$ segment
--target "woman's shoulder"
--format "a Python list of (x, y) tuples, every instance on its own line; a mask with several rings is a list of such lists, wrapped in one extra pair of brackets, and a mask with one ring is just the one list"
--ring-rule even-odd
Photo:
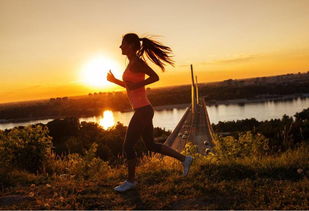
[(144, 59), (140, 58), (137, 58), (135, 59), (133, 64), (136, 65), (147, 65), (147, 64)]
[(132, 65), (134, 72), (145, 72), (142, 70), (146, 67), (144, 66), (148, 66), (147, 64), (143, 59), (139, 58), (137, 59), (136, 59)]

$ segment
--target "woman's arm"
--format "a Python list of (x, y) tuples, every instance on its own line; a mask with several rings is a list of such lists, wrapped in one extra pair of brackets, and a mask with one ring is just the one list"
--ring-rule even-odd
[(155, 71), (147, 65), (144, 61), (140, 60), (138, 60), (134, 65), (134, 69), (136, 72), (140, 72), (144, 73), (149, 76), (146, 80), (136, 83), (126, 83), (127, 88), (132, 89), (136, 89), (144, 86), (155, 82), (159, 80), (159, 77)]
[(126, 82), (116, 79), (111, 71), (112, 70), (110, 70), (107, 75), (107, 80), (118, 85), (123, 87), (126, 88), (125, 83)]

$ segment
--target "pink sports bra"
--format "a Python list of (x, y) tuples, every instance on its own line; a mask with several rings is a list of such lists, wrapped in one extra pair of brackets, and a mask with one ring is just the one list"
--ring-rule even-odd
[[(128, 98), (131, 106), (134, 110), (135, 109), (146, 106), (151, 104), (147, 97), (145, 88), (144, 86), (137, 89), (132, 90), (126, 89)], [(134, 83), (139, 82), (145, 80), (145, 75), (144, 73), (134, 72), (132, 71), (127, 67), (122, 76), (123, 81), (136, 82)]]

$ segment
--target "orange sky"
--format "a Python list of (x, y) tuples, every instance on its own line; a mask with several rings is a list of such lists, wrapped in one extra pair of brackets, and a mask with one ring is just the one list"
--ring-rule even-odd
[[(167, 71), (163, 73), (157, 68), (152, 66), (159, 73), (160, 81), (150, 86), (152, 87), (186, 84), (190, 83), (189, 66), (192, 62), (200, 83), (220, 80), (272, 75), (309, 71), (309, 49), (309, 0), (214, 0), (171, 0), (167, 1), (161, 0), (152, 1), (143, 0), (0, 0), (0, 69), (1, 79), (0, 102), (5, 102), (66, 96), (82, 95), (97, 91), (103, 91), (116, 88), (110, 85), (97, 88), (86, 84), (80, 72), (91, 71), (84, 68), (100, 54), (117, 64), (113, 71), (119, 78), (127, 62), (119, 48), (122, 36), (128, 32), (135, 32), (140, 35), (159, 35), (158, 39), (173, 49), (176, 63), (175, 67), (167, 67)], [(104, 75), (101, 80), (106, 80)]]

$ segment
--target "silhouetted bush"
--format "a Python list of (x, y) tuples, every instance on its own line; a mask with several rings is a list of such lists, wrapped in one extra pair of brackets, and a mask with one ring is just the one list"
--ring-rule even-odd
[[(85, 150), (89, 150), (92, 144), (97, 144), (97, 149), (96, 154), (103, 160), (116, 163), (120, 160), (118, 158), (122, 156), (122, 148), (123, 142), (125, 138), (127, 127), (118, 122), (116, 125), (106, 130), (104, 129), (96, 123), (90, 122), (83, 122), (79, 123), (75, 118), (66, 118), (62, 120), (54, 120), (48, 123), (47, 125), (50, 131), (50, 134), (53, 138), (53, 144), (55, 148), (55, 152), (59, 155), (64, 154), (77, 153), (83, 156)], [(155, 141), (163, 143), (171, 132), (166, 131), (160, 128), (154, 128), (154, 135)], [(139, 140), (134, 147), (138, 156), (141, 156), (145, 154), (149, 154), (148, 150), (145, 146), (142, 140)]]
[(298, 112), (294, 115), (297, 120), (309, 120), (309, 108), (306, 109), (302, 110), (304, 111)]
[(301, 112), (300, 112), (295, 115), (295, 120), (291, 117), (285, 115), (280, 119), (273, 119), (260, 122), (253, 118), (251, 119), (224, 122), (220, 122), (217, 124), (212, 124), (213, 128), (216, 133), (225, 132), (229, 132), (233, 138), (238, 139), (241, 134), (247, 131), (251, 131), (253, 135), (254, 134), (260, 134), (264, 136), (268, 139), (270, 151), (274, 153), (284, 151), (288, 149), (293, 148), (303, 142), (308, 142), (309, 138), (309, 120), (308, 109), (305, 109)]
[(46, 162), (48, 161), (52, 153), (52, 145), (51, 138), (48, 134), (48, 128), (44, 126), (40, 125), (33, 125), (31, 126), (15, 128), (10, 130), (2, 131), (0, 129), (0, 165), (4, 166), (9, 169), (13, 168), (17, 168), (29, 171), (34, 173), (38, 171), (42, 172), (44, 170)]
[(252, 132), (248, 131), (249, 132), (244, 132), (240, 133), (238, 138), (232, 137), (234, 136), (221, 137), (217, 137), (215, 140), (215, 150), (216, 154), (219, 157), (227, 159), (235, 158), (254, 157), (259, 157), (270, 154), (271, 153), (269, 145), (270, 144), (268, 139), (262, 135), (258, 133), (256, 134), (252, 134)]

